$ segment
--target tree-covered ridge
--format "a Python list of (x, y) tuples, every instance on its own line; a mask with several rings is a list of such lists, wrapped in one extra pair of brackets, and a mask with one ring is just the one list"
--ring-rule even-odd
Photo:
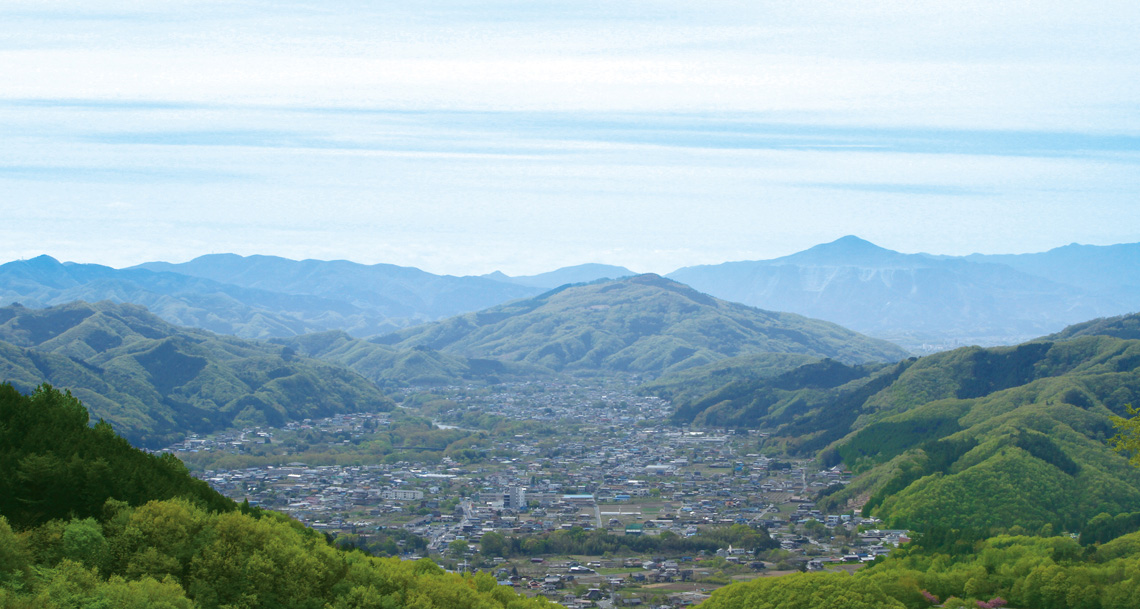
[(531, 299), (522, 300), (377, 338), (376, 342), (404, 348), (423, 347), (464, 356), (534, 364), (557, 370), (604, 370), (654, 372), (682, 370), (739, 355), (762, 353), (797, 353), (849, 362), (897, 360), (906, 354), (890, 343), (865, 337), (833, 324), (786, 313), (775, 313), (715, 299), (683, 285), (654, 275), (641, 275), (628, 279), (560, 288)]
[(0, 264), (0, 304), (19, 302), (38, 309), (77, 301), (111, 301), (141, 305), (172, 323), (256, 340), (332, 330), (342, 330), (362, 338), (539, 293), (541, 289), (479, 277), (439, 276), (412, 268), (389, 265), (365, 265), (342, 261), (293, 261), (273, 256), (208, 255), (183, 264), (151, 263), (121, 270), (95, 264), (62, 263), (48, 256)]
[(1111, 421), (1140, 397), (1140, 341), (1090, 336), (1070, 340), (1033, 342), (1011, 347), (986, 349), (970, 347), (891, 365), (852, 367), (829, 361), (812, 362), (789, 368), (742, 368), (689, 383), (683, 376), (663, 377), (645, 388), (673, 398), (676, 422), (765, 429), (774, 435), (768, 446), (780, 446), (806, 455), (818, 454), (826, 467), (844, 463), (859, 475), (853, 483), (820, 499), (824, 506), (836, 510), (862, 506), (866, 513), (882, 516), (893, 525), (923, 529), (934, 527), (987, 531), (1020, 525), (1035, 531), (1049, 525), (1055, 530), (1078, 530), (1097, 514), (1132, 511), (1140, 497), (1140, 477), (1105, 442), (1113, 433)]
[(725, 587), (700, 606), (704, 609), (755, 609), (759, 608), (850, 609), (882, 607), (924, 609), (936, 604), (947, 608), (1008, 607), (1030, 609), (1140, 609), (1140, 534), (1133, 534), (1089, 550), (1069, 537), (996, 536), (949, 548), (917, 542), (852, 575), (822, 573), (758, 579)]
[(446, 574), (430, 561), (406, 562), (393, 559), (377, 559), (332, 548), (324, 536), (282, 516), (234, 504), (189, 475), (181, 463), (170, 455), (152, 456), (133, 448), (104, 423), (89, 428), (86, 409), (73, 397), (45, 386), (31, 396), (23, 396), (7, 385), (0, 385), (0, 607), (5, 609), (136, 608), (291, 608), (442, 607), (500, 609), (546, 606), (543, 600), (524, 600), (486, 574), (468, 578)]
[(1108, 336), (1125, 339), (1140, 339), (1140, 314), (1134, 313), (1132, 314), (1105, 318), (1101, 318), (1070, 326), (1060, 332), (1043, 338), (1042, 340), (1064, 340), (1086, 336), (1093, 336), (1097, 335)]
[(190, 432), (207, 432), (235, 425), (279, 424), (287, 420), (325, 416), (341, 412), (391, 409), (391, 400), (366, 379), (338, 365), (298, 355), (285, 347), (217, 335), (201, 330), (172, 326), (138, 306), (104, 303), (75, 303), (38, 310), (17, 306), (0, 308), (0, 378), (27, 393), (44, 381), (69, 390), (88, 405), (94, 415), (108, 421), (134, 443), (145, 446), (163, 446)]
[(76, 398), (45, 385), (29, 396), (21, 394), (9, 384), (0, 384), (0, 513), (19, 529), (36, 526), (53, 519), (72, 517), (84, 518), (100, 516), (107, 500), (111, 499), (137, 506), (155, 499), (187, 498), (213, 511), (226, 511), (234, 508), (232, 502), (211, 489), (205, 482), (192, 478), (183, 464), (171, 455), (155, 456), (138, 451), (103, 421), (90, 428), (88, 411)]
[(136, 508), (110, 501), (100, 518), (55, 520), (17, 534), (0, 515), (0, 607), (44, 609), (82, 607), (201, 609), (350, 609), (414, 607), (508, 609), (551, 606), (542, 599), (524, 599), (486, 573), (468, 577), (446, 573), (427, 559), (415, 562), (372, 557), (331, 547), (323, 535), (273, 514), (211, 513), (181, 499), (150, 502)]
[(850, 433), (863, 411), (863, 405), (872, 396), (895, 381), (914, 361), (907, 360), (894, 364), (869, 364), (850, 366), (832, 360), (794, 359), (757, 356), (736, 358), (677, 374), (670, 374), (642, 386), (642, 390), (671, 400), (675, 408), (672, 418), (676, 424), (721, 427), (762, 428), (776, 436), (785, 448), (795, 453), (811, 455)]
[(441, 352), (425, 347), (402, 350), (361, 339), (356, 339), (343, 332), (331, 331), (269, 341), (294, 349), (299, 354), (342, 365), (356, 372), (381, 387), (406, 386), (424, 386), (453, 384), (463, 381), (478, 381), (492, 383), (523, 378), (532, 379), (553, 375), (550, 370), (541, 366), (491, 359), (468, 358)]
[(827, 498), (832, 505), (867, 500), (864, 511), (885, 517), (894, 525), (928, 529), (936, 527), (983, 531), (1020, 526), (1028, 529), (1079, 530), (1096, 514), (1128, 512), (1140, 501), (1140, 475), (1109, 449), (1105, 439), (1112, 434), (1111, 417), (1123, 412), (1140, 390), (1140, 342), (1103, 337), (1090, 337), (1054, 343), (1032, 343), (1013, 348), (984, 350), (965, 349), (917, 361), (890, 386), (866, 402), (859, 428), (824, 454), (825, 462), (843, 462), (863, 474), (862, 480)]

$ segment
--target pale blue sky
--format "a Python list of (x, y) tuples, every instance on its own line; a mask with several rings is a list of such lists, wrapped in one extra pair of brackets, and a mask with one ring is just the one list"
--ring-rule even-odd
[(274, 2), (36, 2), (0, 2), (0, 209), (8, 219), (0, 229), (0, 262), (45, 253), (61, 259), (124, 266), (150, 260), (182, 261), (212, 251), (396, 263), (440, 273), (534, 273), (583, 262), (621, 264), (640, 271), (667, 272), (684, 265), (780, 256), (852, 233), (899, 251), (953, 254), (1039, 251), (1072, 242), (1102, 244), (1140, 241), (1140, 7), (1134, 2), (519, 2), (340, 3)]

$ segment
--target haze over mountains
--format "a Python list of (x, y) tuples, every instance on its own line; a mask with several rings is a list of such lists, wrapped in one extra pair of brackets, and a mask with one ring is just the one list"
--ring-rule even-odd
[(788, 256), (764, 261), (732, 262), (717, 265), (685, 267), (667, 275), (717, 297), (767, 309), (789, 311), (826, 320), (920, 351), (931, 342), (936, 348), (961, 344), (1013, 344), (1093, 318), (1128, 313), (1140, 309), (1140, 244), (1109, 246), (1067, 246), (1036, 255), (953, 257), (898, 253), (850, 236)]
[[(1140, 243), (1105, 246), (1070, 245), (1039, 254), (948, 256), (898, 253), (850, 236), (781, 258), (686, 267), (666, 276), (718, 298), (773, 311), (784, 311), (830, 321), (868, 335), (887, 339), (915, 352), (928, 352), (963, 344), (1013, 344), (1059, 330), (1073, 323), (1140, 310)], [(364, 265), (346, 261), (290, 260), (278, 257), (219, 254), (200, 257), (185, 263), (152, 262), (121, 270), (94, 264), (61, 263), (47, 256), (0, 265), (0, 305), (17, 302), (32, 308), (77, 301), (109, 300), (141, 304), (169, 322), (249, 338), (285, 338), (317, 332), (342, 331), (355, 338), (372, 337), (533, 296), (562, 285), (633, 276), (628, 268), (598, 264), (585, 264), (531, 276), (513, 277), (497, 272), (477, 277), (446, 276), (387, 264)]]

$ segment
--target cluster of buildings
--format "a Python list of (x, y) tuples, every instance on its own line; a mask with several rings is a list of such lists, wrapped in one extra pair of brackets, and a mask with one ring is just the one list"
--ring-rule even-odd
[[(461, 429), (476, 415), (491, 414), (513, 420), (558, 422), (556, 434), (545, 428), (524, 427), (517, 433), (481, 433), (480, 458), (453, 459), (444, 452), (420, 460), (356, 465), (311, 465), (294, 461), (285, 465), (211, 470), (198, 474), (227, 496), (290, 514), (315, 528), (359, 535), (396, 527), (425, 538), (429, 554), (445, 557), (456, 547), (465, 548), (462, 558), (481, 559), (480, 542), (488, 533), (522, 537), (569, 529), (604, 530), (616, 535), (696, 535), (706, 527), (740, 524), (768, 529), (786, 554), (805, 569), (826, 569), (832, 564), (870, 560), (906, 539), (906, 532), (870, 530), (878, 523), (852, 514), (824, 514), (811, 501), (824, 488), (849, 482), (850, 474), (838, 468), (819, 470), (807, 462), (772, 457), (764, 451), (767, 434), (752, 431), (677, 428), (667, 424), (668, 404), (657, 398), (638, 397), (629, 388), (523, 383), (498, 387), (435, 389), (447, 396), (449, 407), (432, 414), (442, 422)], [(359, 441), (390, 426), (386, 412), (298, 422), (282, 429), (250, 429), (188, 439), (170, 449), (182, 452), (224, 450), (240, 454), (245, 443), (275, 442), (287, 432), (314, 431), (341, 442)], [(676, 557), (640, 557), (652, 567), (642, 575), (647, 583), (687, 579)], [(772, 568), (738, 548), (721, 548), (726, 562)], [(629, 582), (603, 582), (610, 592)], [(547, 564), (542, 571), (558, 577), (575, 574), (553, 572)]]

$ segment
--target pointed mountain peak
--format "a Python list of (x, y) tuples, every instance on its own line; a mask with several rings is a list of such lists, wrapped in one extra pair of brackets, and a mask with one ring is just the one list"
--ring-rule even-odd
[(61, 264), (57, 259), (45, 254), (26, 260), (25, 265), (41, 268), (47, 268), (61, 266)]

